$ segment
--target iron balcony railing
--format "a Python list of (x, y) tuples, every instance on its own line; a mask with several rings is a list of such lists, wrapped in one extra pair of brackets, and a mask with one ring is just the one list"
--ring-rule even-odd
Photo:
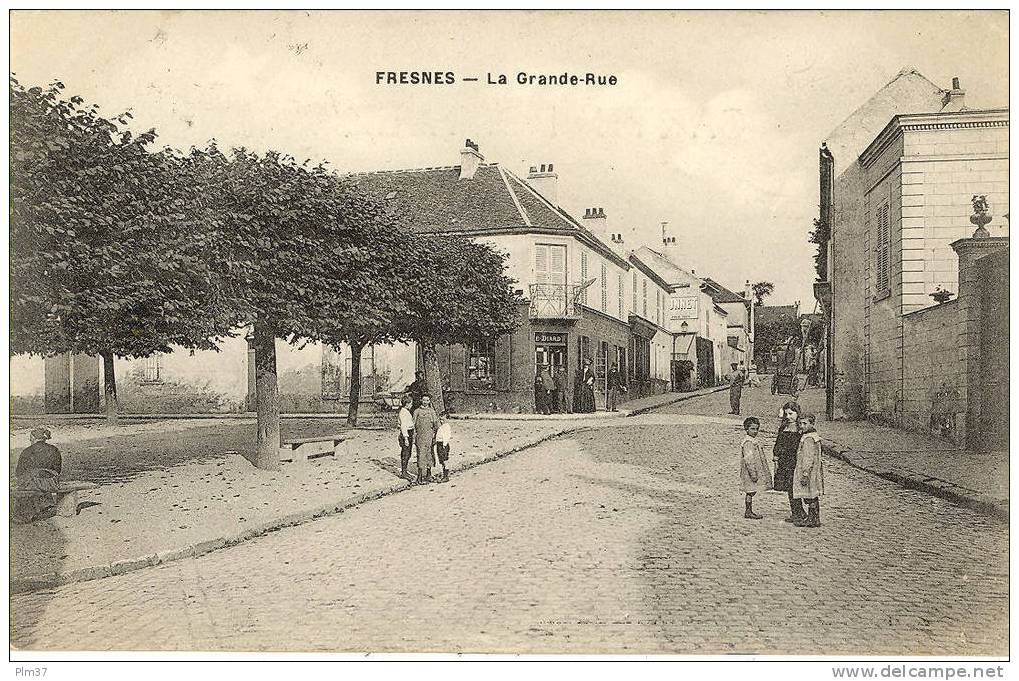
[(539, 283), (530, 285), (530, 307), (529, 316), (534, 319), (578, 319), (580, 315), (577, 300), (580, 294), (580, 287), (575, 285)]

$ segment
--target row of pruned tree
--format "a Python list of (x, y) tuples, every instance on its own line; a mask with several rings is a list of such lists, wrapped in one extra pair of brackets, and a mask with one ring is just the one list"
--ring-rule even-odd
[(373, 343), (415, 341), (424, 349), (426, 381), (442, 408), (435, 345), (492, 338), (516, 327), (518, 299), (504, 271), (504, 255), (464, 238), (414, 233), (401, 216), (359, 194), (338, 174), (276, 152), (260, 154), (242, 148), (224, 152), (214, 142), (187, 152), (152, 148), (157, 133), (131, 134), (128, 113), (106, 118), (78, 97), (64, 98), (62, 83), (26, 88), (10, 77), (11, 188), (11, 352), (45, 355), (72, 352), (103, 357), (106, 411), (111, 420), (117, 417), (115, 357), (138, 358), (178, 348), (215, 350), (222, 338), (250, 332), (255, 351), (258, 434), (253, 464), (271, 470), (279, 467), (280, 421), (275, 351), (277, 339), (349, 346), (353, 354), (349, 422), (356, 426), (361, 350)]

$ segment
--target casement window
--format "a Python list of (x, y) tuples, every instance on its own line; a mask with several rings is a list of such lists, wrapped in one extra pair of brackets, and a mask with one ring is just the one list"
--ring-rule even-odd
[(544, 244), (536, 244), (535, 249), (535, 279), (538, 284), (553, 284), (565, 286), (567, 280), (566, 261), (567, 254), (565, 245)]
[(439, 366), (444, 386), (455, 392), (489, 392), (497, 390), (509, 390), (511, 383), (512, 364), (511, 360), (512, 346), (511, 334), (505, 334), (494, 340), (488, 340), (462, 345), (439, 346), (437, 350)]
[(601, 311), (606, 312), (608, 308), (608, 298), (607, 275), (607, 268), (604, 262), (601, 266), (600, 276), (601, 294)]
[(487, 390), (492, 390), (495, 386), (495, 343), (490, 340), (470, 344), (467, 356), (466, 377), (466, 387), (468, 391)]
[[(586, 284), (588, 280), (588, 256), (586, 251), (581, 251), (581, 284)], [(585, 305), (587, 304), (587, 287), (585, 286), (581, 293), (580, 302)]]
[(161, 353), (155, 353), (145, 359), (144, 370), (144, 381), (153, 383), (162, 381), (161, 370)]
[(624, 318), (624, 282), (622, 273), (617, 273), (617, 288), (618, 310), (618, 315), (621, 319)]
[(565, 314), (568, 309), (567, 272), (567, 249), (566, 245), (544, 244), (535, 244), (535, 283), (539, 285), (535, 295), (556, 314)]
[(879, 295), (890, 290), (890, 230), (889, 205), (886, 200), (876, 210), (876, 245), (875, 249), (876, 293)]

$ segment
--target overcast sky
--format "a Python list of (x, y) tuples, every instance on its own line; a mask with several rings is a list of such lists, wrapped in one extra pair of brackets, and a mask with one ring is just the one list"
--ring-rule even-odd
[[(225, 145), (280, 149), (300, 159), (327, 160), (340, 171), (455, 165), (465, 137), (478, 142), (485, 157), (524, 175), (529, 165), (552, 162), (559, 173), (559, 203), (579, 217), (586, 207), (603, 207), (615, 231), (625, 232), (631, 245), (660, 245), (660, 222), (667, 221), (679, 244), (681, 263), (736, 289), (747, 279), (774, 281), (773, 305), (799, 300), (812, 308), (812, 246), (805, 241), (817, 211), (817, 148), (828, 132), (908, 65), (943, 87), (959, 75), (970, 107), (1007, 106), (1008, 13), (890, 12), (575, 13), (104, 12), (14, 12), (11, 18), (12, 69), (25, 86), (58, 80), (108, 113), (131, 109), (140, 128), (156, 127), (162, 143), (183, 148), (215, 138)], [(590, 72), (617, 75), (616, 87), (498, 87), (469, 82), (444, 87), (375, 85), (375, 71), (436, 70), (485, 79), (487, 74)]]

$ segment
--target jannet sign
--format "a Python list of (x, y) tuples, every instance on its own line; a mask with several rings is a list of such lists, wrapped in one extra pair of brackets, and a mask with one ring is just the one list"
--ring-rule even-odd
[(696, 296), (690, 297), (685, 297), (673, 298), (670, 313), (670, 319), (698, 319), (698, 301)]

